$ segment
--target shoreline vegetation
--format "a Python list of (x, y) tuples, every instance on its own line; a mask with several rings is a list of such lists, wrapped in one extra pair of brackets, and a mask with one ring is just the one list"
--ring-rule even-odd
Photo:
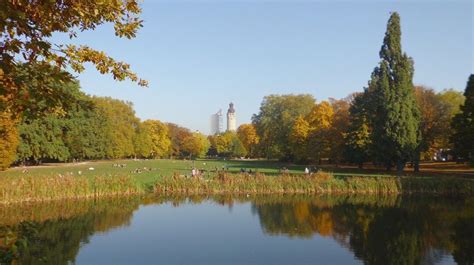
[(177, 174), (160, 178), (152, 183), (141, 183), (132, 177), (98, 176), (93, 177), (75, 176), (32, 176), (6, 177), (0, 178), (0, 204), (10, 204), (65, 200), (76, 200), (123, 196), (151, 194), (170, 196), (212, 195), (246, 195), (297, 194), (315, 195), (334, 194), (408, 194), (415, 193), (453, 195), (474, 195), (474, 180), (465, 178), (447, 177), (412, 177), (378, 176), (363, 177), (357, 176), (335, 176), (331, 173), (321, 171), (316, 173), (304, 175), (286, 174), (274, 175), (239, 173), (230, 173), (221, 171), (214, 175), (205, 177), (188, 177)]

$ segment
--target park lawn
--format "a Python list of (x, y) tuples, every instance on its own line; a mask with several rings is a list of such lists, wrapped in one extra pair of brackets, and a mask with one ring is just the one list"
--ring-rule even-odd
[[(350, 193), (411, 193), (415, 192), (443, 194), (474, 194), (474, 180), (462, 178), (416, 177), (406, 177), (400, 178), (387, 175), (379, 175), (373, 172), (362, 173), (338, 172), (341, 168), (337, 167), (332, 170), (326, 167), (324, 171), (308, 176), (295, 177), (303, 174), (305, 166), (282, 163), (275, 161), (251, 160), (164, 160), (124, 160), (92, 161), (73, 164), (58, 163), (28, 168), (28, 172), (24, 172), (24, 168), (13, 168), (0, 173), (0, 204), (69, 199), (82, 199), (112, 196), (128, 196), (150, 192), (167, 195), (220, 194), (232, 193), (239, 194), (265, 194), (278, 193), (282, 194)], [(189, 178), (193, 167), (204, 170), (204, 178)], [(237, 174), (241, 169), (250, 170), (264, 174)], [(282, 167), (288, 168), (290, 174), (279, 174)], [(223, 168), (227, 170), (218, 174), (214, 172)], [(125, 164), (125, 167), (118, 167), (113, 165)]]
[[(34, 176), (53, 176), (66, 175), (79, 176), (79, 170), (82, 176), (92, 177), (96, 176), (105, 177), (121, 177), (128, 176), (132, 177), (140, 183), (147, 186), (152, 185), (164, 176), (171, 176), (175, 174), (189, 176), (193, 166), (199, 169), (205, 169), (204, 177), (212, 175), (216, 168), (220, 170), (224, 168), (231, 173), (238, 173), (242, 169), (255, 171), (269, 175), (275, 175), (279, 174), (279, 170), (284, 167), (288, 168), (290, 174), (303, 174), (305, 165), (298, 165), (276, 161), (262, 160), (233, 160), (211, 159), (187, 160), (160, 159), (142, 160), (124, 159), (126, 160), (112, 160), (90, 161), (75, 163), (53, 163), (40, 166), (35, 166), (27, 167), (28, 173), (23, 173), (23, 167), (13, 168), (0, 172), (0, 177), (5, 176), (21, 176), (25, 175)], [(327, 172), (331, 172), (336, 177), (347, 177), (354, 176), (367, 177), (392, 176), (396, 173), (377, 170), (323, 166), (322, 169)], [(125, 164), (125, 167), (114, 167), (113, 164)], [(452, 175), (452, 172), (440, 174), (447, 176)], [(423, 176), (429, 172), (424, 172), (416, 176)], [(89, 170), (89, 168), (94, 168), (94, 170)], [(136, 173), (139, 169), (140, 173)], [(145, 169), (151, 169), (151, 171)]]
[[(91, 161), (72, 164), (73, 163), (55, 163), (38, 166), (27, 167), (28, 173), (23, 173), (23, 167), (11, 168), (0, 173), (0, 177), (5, 176), (20, 176), (24, 175), (37, 176), (46, 176), (69, 175), (78, 176), (80, 171), (82, 176), (92, 177), (97, 176), (131, 176), (143, 184), (147, 185), (152, 184), (164, 176), (171, 176), (175, 173), (181, 175), (190, 175), (192, 167), (205, 170), (204, 176), (212, 175), (211, 171), (215, 171), (216, 168), (220, 170), (225, 168), (232, 173), (237, 173), (243, 168), (247, 170), (257, 171), (269, 175), (274, 175), (278, 174), (280, 168), (285, 167), (289, 169), (289, 173), (294, 174), (303, 174), (305, 165), (296, 165), (274, 161), (258, 160), (210, 160), (206, 159), (198, 160), (178, 160), (166, 159), (144, 160), (130, 160), (113, 160)], [(114, 167), (113, 164), (125, 164), (125, 167)], [(89, 170), (89, 168), (94, 168), (94, 170)], [(139, 169), (140, 173), (136, 173)], [(151, 171), (145, 169), (151, 169)]]

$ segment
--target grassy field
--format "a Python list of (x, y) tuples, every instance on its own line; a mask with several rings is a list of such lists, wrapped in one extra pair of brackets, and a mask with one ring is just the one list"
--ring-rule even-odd
[[(223, 194), (277, 194), (281, 193), (296, 194), (333, 194), (344, 193), (357, 194), (422, 193), (445, 194), (460, 194), (469, 195), (474, 194), (474, 179), (457, 175), (445, 174), (433, 176), (420, 174), (407, 176), (400, 178), (369, 169), (365, 171), (352, 170), (346, 167), (324, 168), (318, 174), (304, 175), (304, 165), (295, 165), (269, 161), (234, 160), (230, 161), (220, 160), (115, 160), (111, 161), (86, 162), (71, 164), (54, 164), (23, 168), (13, 168), (0, 173), (0, 204), (71, 199), (78, 199), (143, 194), (151, 192), (164, 195)], [(203, 172), (200, 178), (190, 178), (192, 167), (200, 168)], [(252, 170), (253, 174), (239, 174), (241, 169)], [(288, 172), (280, 172), (282, 168), (287, 168)]]
[[(60, 163), (56, 164), (47, 164), (42, 166), (28, 167), (26, 173), (22, 167), (8, 169), (7, 171), (0, 172), (0, 177), (5, 176), (56, 176), (60, 175), (67, 176), (71, 175), (76, 176), (80, 175), (89, 177), (100, 176), (129, 176), (134, 178), (139, 182), (145, 184), (150, 184), (155, 182), (165, 176), (171, 176), (175, 174), (184, 175), (191, 175), (191, 171), (193, 167), (205, 170), (204, 176), (213, 175), (216, 169), (221, 170), (224, 168), (231, 173), (238, 173), (242, 168), (269, 175), (274, 175), (279, 173), (279, 169), (283, 167), (288, 168), (290, 174), (302, 174), (305, 166), (288, 164), (274, 161), (234, 160), (198, 160), (194, 161), (188, 160), (172, 160), (164, 159), (162, 160), (117, 160), (64, 164)], [(114, 164), (122, 164), (126, 167), (114, 167)], [(89, 170), (89, 168), (94, 168), (94, 170)]]
[[(221, 170), (224, 168), (230, 173), (238, 173), (242, 168), (269, 175), (276, 175), (280, 173), (279, 170), (284, 167), (288, 168), (290, 174), (303, 174), (305, 166), (279, 162), (275, 161), (255, 160), (177, 160), (161, 159), (159, 160), (119, 160), (93, 161), (67, 164), (61, 163), (47, 164), (40, 166), (27, 167), (26, 171), (21, 167), (9, 169), (0, 173), (0, 177), (5, 176), (78, 176), (80, 171), (80, 176), (92, 177), (99, 176), (103, 177), (116, 176), (122, 177), (127, 176), (134, 178), (140, 183), (147, 185), (154, 183), (158, 180), (165, 176), (171, 176), (175, 174), (182, 175), (190, 175), (193, 166), (199, 169), (204, 169), (204, 177), (213, 175), (216, 169)], [(474, 176), (474, 169), (453, 163), (426, 163), (421, 166), (422, 172), (414, 175), (408, 167), (405, 174), (419, 176), (451, 176), (470, 177)], [(342, 166), (336, 167), (332, 165), (327, 165), (320, 167), (327, 172), (331, 172), (336, 176), (389, 176), (395, 174), (394, 172), (387, 172), (382, 169), (377, 169), (369, 166), (364, 169), (359, 169), (353, 166)], [(114, 167), (114, 164), (121, 164), (126, 167)], [(94, 170), (89, 170), (89, 168), (94, 168)]]

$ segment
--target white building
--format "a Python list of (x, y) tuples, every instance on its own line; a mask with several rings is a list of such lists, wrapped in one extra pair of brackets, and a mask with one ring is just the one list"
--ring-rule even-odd
[(222, 110), (220, 110), (216, 113), (211, 115), (210, 120), (210, 131), (211, 135), (218, 134), (222, 132), (223, 132), (223, 125)]
[(227, 131), (236, 131), (236, 119), (234, 105), (235, 104), (231, 103), (229, 104), (229, 108), (227, 112)]

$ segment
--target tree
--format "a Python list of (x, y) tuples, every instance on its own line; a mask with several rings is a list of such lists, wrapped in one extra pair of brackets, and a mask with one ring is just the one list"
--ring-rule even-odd
[(415, 89), (416, 100), (421, 113), (421, 121), (420, 126), (421, 136), (421, 140), (416, 150), (415, 159), (415, 171), (419, 171), (419, 165), (420, 157), (424, 159), (431, 159), (436, 151), (443, 147), (442, 143), (443, 136), (449, 133), (443, 130), (450, 121), (450, 110), (448, 105), (441, 101), (437, 94), (433, 90), (418, 85)]
[(454, 145), (454, 151), (458, 156), (468, 160), (472, 163), (474, 163), (474, 76), (472, 73), (468, 80), (466, 88), (464, 92), (465, 102), (460, 108), (461, 112), (455, 115), (452, 121), (452, 128), (454, 132), (453, 134), (452, 141)]
[[(61, 91), (63, 102), (55, 108), (48, 109), (46, 99), (37, 102), (28, 109), (23, 112), (23, 117), (18, 126), (20, 130), (20, 144), (17, 150), (17, 159), (21, 161), (28, 161), (39, 162), (42, 160), (49, 160), (64, 161), (72, 159), (85, 159), (104, 158), (106, 146), (108, 141), (102, 129), (105, 119), (96, 113), (94, 104), (90, 97), (81, 92), (77, 81), (73, 81), (66, 84), (51, 84), (57, 91)], [(32, 88), (35, 84), (31, 84)]]
[(150, 158), (160, 158), (164, 157), (169, 154), (169, 152), (171, 145), (171, 141), (168, 134), (168, 127), (160, 121), (156, 120), (146, 120), (140, 124), (138, 128), (138, 132), (135, 137), (135, 154), (141, 157)]
[(139, 121), (136, 116), (131, 102), (126, 102), (108, 97), (94, 97), (93, 101), (96, 106), (96, 109), (101, 117), (105, 117), (104, 123), (102, 125), (102, 129), (106, 135), (108, 142), (106, 149), (106, 158), (113, 158), (113, 159), (130, 157), (134, 155), (134, 140)]
[(11, 116), (13, 115), (8, 112), (0, 112), (0, 170), (4, 170), (15, 160), (16, 150), (19, 141), (18, 136), (18, 132), (16, 126), (16, 122)]
[[(9, 0), (3, 0), (0, 21), (2, 44), (0, 51), (0, 85), (3, 89), (3, 103), (8, 104), (7, 108), (16, 107), (14, 102), (23, 91), (30, 80), (19, 77), (17, 65), (27, 62), (36, 73), (44, 74), (48, 73), (62, 83), (71, 81), (73, 77), (60, 70), (71, 69), (79, 73), (84, 70), (83, 64), (87, 62), (94, 64), (100, 73), (111, 73), (115, 79), (122, 80), (126, 78), (136, 81), (141, 85), (146, 85), (146, 81), (140, 79), (131, 71), (128, 64), (116, 61), (103, 52), (94, 50), (87, 46), (64, 45), (52, 42), (51, 35), (56, 34), (66, 34), (71, 38), (76, 38), (78, 31), (94, 30), (97, 26), (106, 23), (114, 24), (115, 34), (119, 37), (134, 38), (138, 29), (142, 26), (142, 21), (139, 17), (141, 10), (137, 0), (123, 1), (87, 1), (83, 0), (71, 1), (63, 1), (35, 2), (24, 0), (17, 1)], [(48, 89), (47, 85), (42, 87), (43, 91)]]
[(238, 137), (233, 137), (232, 140), (231, 152), (232, 156), (237, 157), (245, 157), (247, 154), (248, 153), (243, 144)]
[(114, 79), (120, 80), (129, 79), (143, 86), (147, 86), (147, 81), (139, 78), (130, 70), (130, 66), (123, 62), (117, 61), (100, 51), (95, 50), (87, 46), (65, 45), (58, 43), (52, 43), (51, 35), (68, 34), (70, 38), (75, 38), (78, 31), (94, 30), (97, 26), (108, 22), (114, 24), (115, 34), (119, 37), (133, 38), (137, 30), (142, 26), (142, 22), (138, 17), (141, 11), (137, 0), (102, 1), (88, 1), (84, 0), (70, 1), (51, 1), (1, 0), (0, 5), (2, 9), (0, 16), (0, 37), (2, 44), (0, 48), (0, 112), (3, 119), (10, 117), (11, 121), (3, 124), (10, 124), (8, 129), (8, 137), (0, 136), (0, 146), (9, 150), (2, 157), (8, 158), (16, 148), (17, 140), (13, 140), (14, 124), (20, 121), (21, 115), (26, 111), (32, 111), (36, 105), (30, 102), (46, 102), (46, 108), (54, 109), (63, 100), (61, 91), (56, 91), (52, 83), (65, 84), (72, 81), (74, 77), (65, 71), (70, 69), (79, 73), (84, 70), (83, 63), (92, 63), (101, 74), (111, 73)]
[(315, 105), (309, 114), (305, 118), (308, 123), (309, 127), (307, 146), (307, 154), (308, 158), (312, 161), (319, 161), (323, 158), (329, 158), (330, 154), (331, 145), (330, 138), (331, 129), (333, 122), (334, 115), (334, 111), (331, 105), (328, 101), (323, 101), (320, 103)]
[(454, 90), (455, 89), (444, 89), (444, 90), (438, 93), (437, 96), (441, 102), (445, 104), (449, 107), (448, 112), (450, 117), (453, 117), (461, 111), (460, 106), (464, 103), (465, 99), (465, 98), (462, 92)]
[(340, 100), (330, 99), (330, 103), (334, 113), (331, 127), (329, 129), (329, 138), (330, 146), (329, 157), (332, 162), (338, 163), (344, 159), (345, 141), (345, 136), (349, 126), (349, 110), (350, 106), (349, 99), (344, 99)]
[(42, 159), (61, 161), (66, 161), (70, 156), (69, 151), (63, 140), (64, 138), (64, 131), (65, 123), (61, 118), (53, 114), (50, 114), (40, 119), (35, 119), (31, 121), (27, 121), (20, 124), (19, 129), (21, 141), (18, 147), (18, 159), (22, 161), (30, 160), (40, 163)]
[(419, 144), (420, 138), (419, 124), (420, 122), (420, 116), (413, 90), (413, 85), (412, 81), (414, 71), (412, 59), (402, 52), (401, 43), (400, 16), (395, 12), (391, 14), (387, 25), (387, 29), (380, 53), (381, 61), (372, 74), (372, 78), (369, 84), (368, 90), (372, 94), (374, 110), (371, 114), (373, 130), (372, 134), (375, 158), (386, 165), (387, 169), (391, 168), (393, 164), (396, 164), (398, 173), (402, 172), (407, 161), (413, 159), (415, 151)]
[(312, 95), (305, 94), (295, 95), (291, 94), (289, 95), (272, 95), (264, 97), (260, 107), (259, 113), (252, 116), (252, 124), (254, 124), (258, 135), (260, 139), (261, 148), (264, 154), (268, 158), (291, 159), (291, 149), (288, 143), (289, 137), (296, 118), (301, 115), (306, 116), (311, 110), (316, 102)]
[(289, 143), (291, 147), (293, 155), (295, 160), (301, 162), (306, 162), (308, 159), (308, 152), (307, 143), (310, 130), (310, 125), (302, 115), (299, 115), (295, 121), (290, 134), (289, 139)]
[(168, 130), (169, 136), (171, 140), (171, 144), (170, 155), (173, 157), (181, 157), (186, 156), (183, 151), (183, 146), (186, 142), (186, 139), (190, 139), (191, 138), (188, 138), (192, 136), (192, 132), (188, 129), (172, 123), (167, 123)]
[(456, 114), (460, 113), (460, 106), (465, 102), (465, 98), (462, 92), (451, 89), (446, 89), (436, 94), (439, 100), (447, 109), (447, 113), (449, 113), (449, 120), (440, 124), (442, 133), (441, 137), (439, 140), (439, 146), (444, 149), (453, 149), (452, 143), (450, 140), (453, 136), (453, 131), (451, 127), (451, 122)]
[(355, 163), (361, 168), (363, 167), (363, 163), (369, 160), (370, 156), (371, 142), (371, 132), (368, 120), (369, 120), (368, 105), (368, 94), (366, 90), (364, 93), (355, 94), (351, 103), (349, 110), (349, 122), (348, 129), (344, 137), (345, 143), (345, 156), (348, 161)]
[[(106, 157), (106, 150), (109, 143), (108, 137), (103, 129), (103, 125), (108, 123), (106, 117), (99, 114), (92, 98), (80, 91), (79, 82), (72, 82), (65, 85), (62, 92), (65, 106), (61, 106), (60, 110), (64, 111), (64, 117), (60, 118), (64, 121), (64, 133), (63, 140), (69, 151), (70, 155), (70, 159), (75, 159), (79, 160), (86, 159), (100, 159)], [(39, 112), (34, 111), (31, 119), (38, 119), (34, 114)], [(48, 105), (44, 104), (45, 108)]]
[(211, 136), (209, 138), (211, 149), (216, 152), (218, 156), (225, 157), (241, 157), (246, 155), (247, 151), (242, 143), (236, 133), (231, 131), (227, 131), (227, 132)]
[(208, 150), (210, 146), (209, 139), (208, 141), (207, 137), (202, 134), (198, 132), (196, 132), (189, 135), (185, 138), (185, 140), (183, 146), (182, 146), (184, 154), (185, 154), (193, 158), (198, 157), (204, 157)]
[(259, 138), (257, 134), (255, 126), (252, 124), (243, 124), (238, 127), (237, 132), (238, 137), (242, 143), (244, 147), (248, 152), (248, 155), (254, 157), (256, 156), (256, 149), (259, 142)]

